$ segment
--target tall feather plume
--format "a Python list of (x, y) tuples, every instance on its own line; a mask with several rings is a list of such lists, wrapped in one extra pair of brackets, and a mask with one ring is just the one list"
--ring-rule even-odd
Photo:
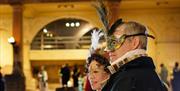
[[(98, 30), (94, 29), (91, 34), (91, 45), (89, 51), (88, 57), (92, 56), (90, 55), (94, 53), (95, 53), (98, 48), (99, 48), (99, 44), (100, 38), (104, 36), (104, 32), (102, 30)], [(86, 61), (87, 61), (87, 60), (86, 59)]]
[(95, 52), (96, 48), (97, 50), (98, 48), (99, 41), (102, 36), (104, 36), (104, 34), (102, 30), (97, 30), (99, 31), (93, 30), (93, 32), (91, 34), (91, 44), (90, 51), (91, 53)]
[(106, 32), (109, 28), (108, 25), (109, 27), (108, 13), (108, 12), (103, 1), (104, 0), (96, 0), (96, 3), (92, 4), (96, 9), (99, 16), (103, 24), (106, 29)]
[[(105, 35), (106, 33), (104, 32), (107, 32), (109, 29), (108, 25), (109, 27), (108, 14), (108, 13), (106, 8), (103, 2), (103, 0), (96, 0), (96, 3), (91, 4), (93, 5), (93, 8), (94, 6), (96, 10), (102, 23), (103, 23), (104, 28), (105, 26), (105, 31), (102, 30), (103, 29), (97, 30), (93, 30), (93, 32), (91, 34), (91, 44), (89, 52), (88, 57), (91, 57), (89, 56), (97, 50), (95, 49), (99, 49), (98, 48), (99, 41), (102, 36), (107, 37)], [(88, 61), (87, 59), (86, 61)]]

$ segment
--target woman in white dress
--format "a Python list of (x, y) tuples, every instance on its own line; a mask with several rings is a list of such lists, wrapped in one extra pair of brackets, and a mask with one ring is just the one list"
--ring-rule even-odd
[(48, 91), (48, 82), (47, 84), (48, 77), (47, 73), (43, 66), (42, 65), (40, 72), (38, 73), (39, 87), (40, 91)]

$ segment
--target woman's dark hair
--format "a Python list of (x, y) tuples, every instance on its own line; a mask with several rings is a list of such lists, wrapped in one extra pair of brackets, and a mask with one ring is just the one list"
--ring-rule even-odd
[(109, 60), (105, 57), (99, 54), (92, 54), (90, 55), (92, 56), (88, 57), (87, 62), (87, 68), (93, 60), (94, 60), (100, 64), (104, 66), (104, 70), (107, 72), (108, 72), (106, 68), (106, 67), (110, 65)]

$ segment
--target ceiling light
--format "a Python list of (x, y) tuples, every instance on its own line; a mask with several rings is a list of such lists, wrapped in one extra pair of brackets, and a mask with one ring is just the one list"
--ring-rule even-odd
[(65, 26), (68, 27), (71, 25), (68, 23), (66, 23)]
[(51, 35), (48, 33), (45, 35), (49, 37)]
[(53, 46), (51, 45), (44, 45), (44, 48), (53, 48)]
[(71, 25), (71, 27), (74, 27), (75, 25), (76, 24), (72, 22)]
[(45, 27), (43, 30), (44, 33), (47, 33), (48, 31)]
[(10, 37), (9, 39), (8, 37), (8, 42), (11, 43), (15, 43), (15, 41), (14, 37)]
[(77, 22), (75, 23), (76, 27), (79, 27), (81, 25), (79, 24), (81, 23)]
[(53, 37), (53, 34), (51, 34), (48, 36)]

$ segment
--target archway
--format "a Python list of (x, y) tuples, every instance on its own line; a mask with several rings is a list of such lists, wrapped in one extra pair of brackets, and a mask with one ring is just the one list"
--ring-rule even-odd
[(64, 18), (52, 22), (46, 25), (41, 29), (40, 30), (36, 35), (33, 40), (31, 44), (31, 48), (32, 50), (36, 50), (41, 49), (41, 50), (52, 49), (77, 49), (79, 48), (78, 43), (81, 42), (81, 44), (84, 43), (89, 42), (90, 44), (90, 41), (79, 41), (80, 39), (82, 40), (85, 38), (81, 38), (85, 33), (91, 30), (94, 26), (90, 24), (90, 23), (86, 21), (81, 19), (69, 18)]
[[(46, 25), (38, 31), (36, 35), (33, 39), (31, 45), (31, 51), (36, 51), (41, 50), (54, 52), (59, 50), (68, 51), (63, 49), (73, 50), (74, 49), (84, 49), (84, 46), (79, 46), (79, 44), (82, 45), (90, 45), (91, 41), (90, 40), (90, 36), (85, 34), (91, 30), (94, 26), (89, 23), (88, 21), (80, 19), (72, 18), (63, 18), (54, 21)], [(60, 59), (56, 58), (58, 59), (47, 59), (31, 60), (31, 64), (33, 72), (34, 73), (32, 74), (37, 74), (38, 70), (39, 70), (40, 66), (45, 66), (46, 69), (51, 76), (49, 76), (49, 81), (52, 82), (57, 82), (58, 80), (58, 70), (63, 64), (68, 63), (72, 68), (72, 65), (77, 64), (80, 66), (78, 67), (84, 68), (85, 59), (76, 59), (70, 60), (64, 59)], [(58, 54), (58, 53), (54, 55), (61, 55), (64, 53)], [(86, 47), (85, 49), (87, 50), (90, 49)], [(76, 55), (78, 53), (77, 51)], [(56, 73), (53, 72), (56, 71)], [(35, 78), (36, 75), (34, 75)], [(85, 35), (87, 36), (82, 36)], [(89, 32), (88, 34), (90, 34)], [(70, 57), (72, 57), (71, 55)]]

